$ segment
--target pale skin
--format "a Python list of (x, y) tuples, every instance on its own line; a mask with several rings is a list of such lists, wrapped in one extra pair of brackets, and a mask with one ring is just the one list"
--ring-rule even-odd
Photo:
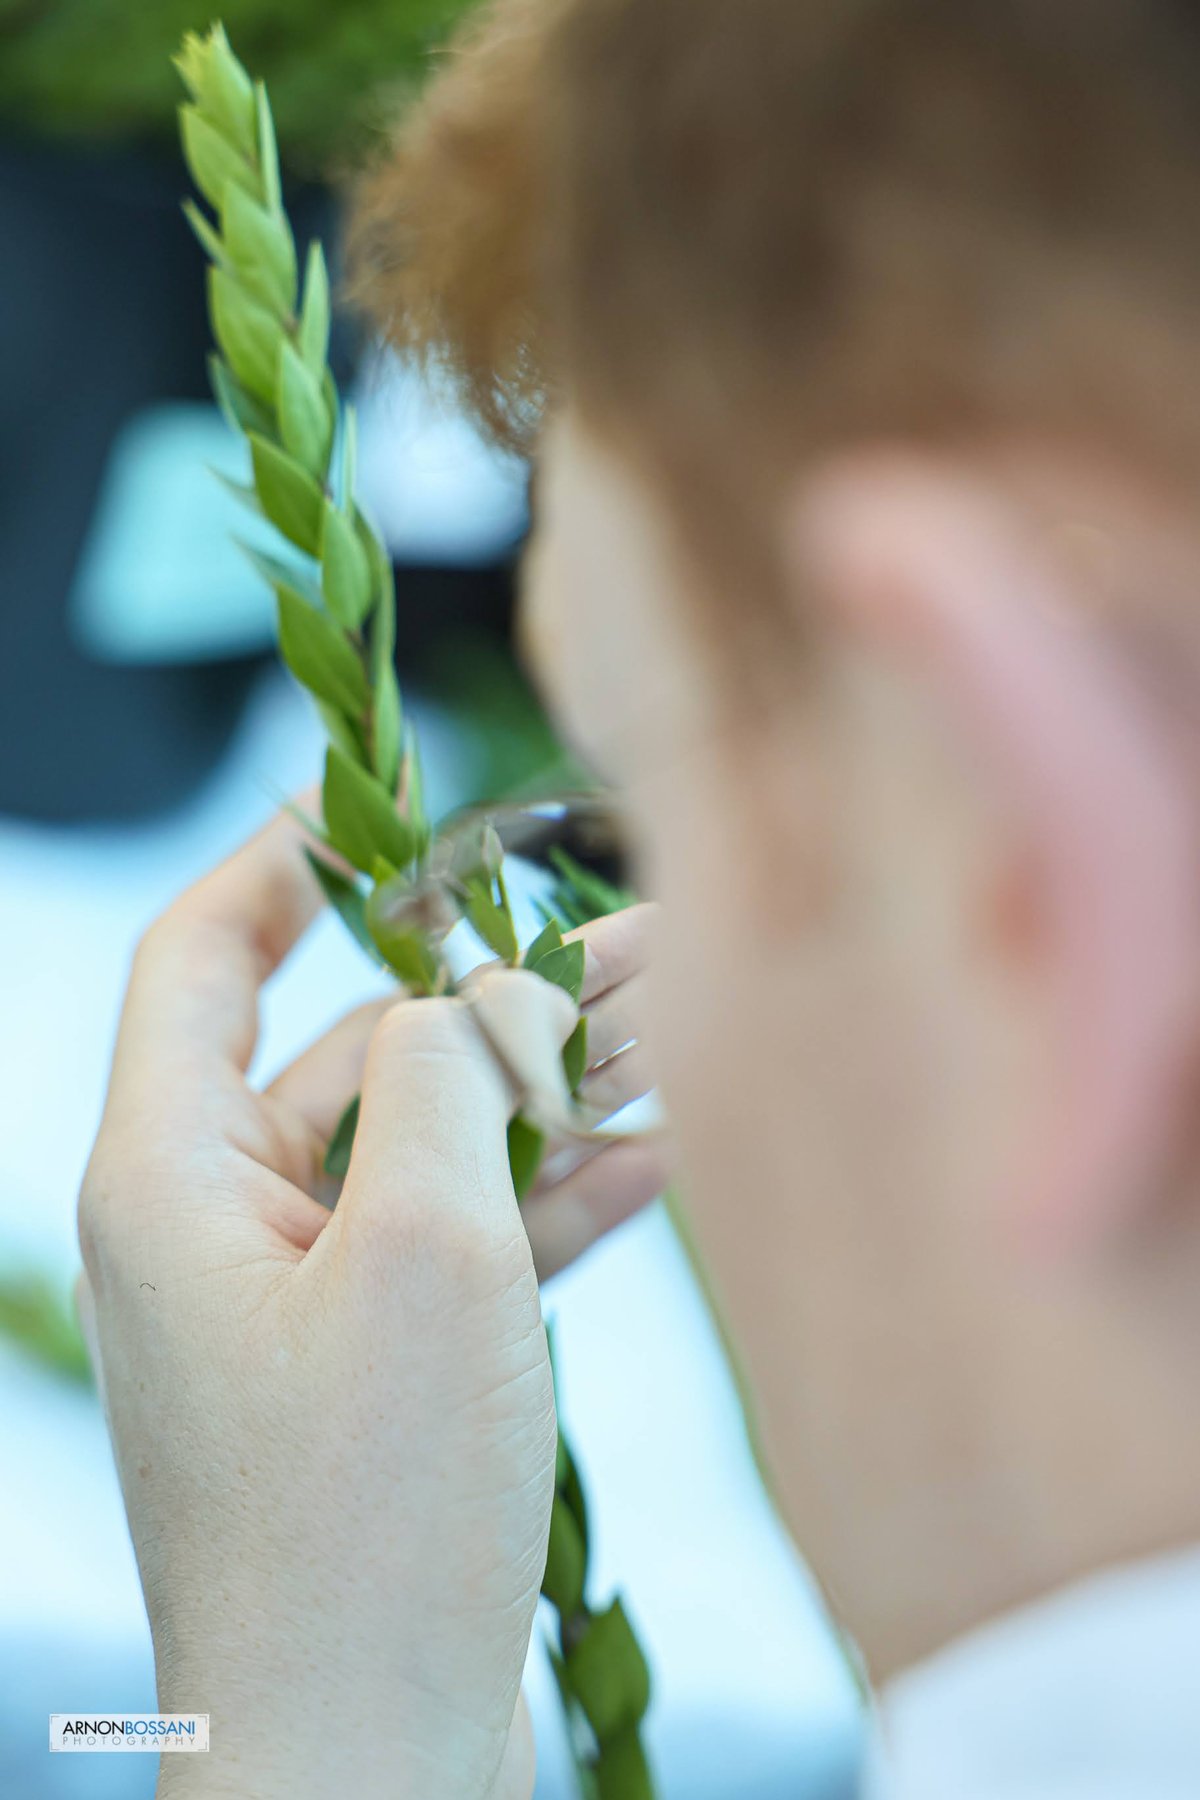
[[(646, 1057), (669, 1105), (695, 1230), (750, 1376), (785, 1518), (880, 1677), (989, 1617), (1093, 1569), (1200, 1534), (1198, 1159), (1191, 1116), (1200, 1012), (1200, 870), (1190, 623), (1178, 598), (1200, 585), (1200, 551), (1182, 499), (1079, 446), (994, 444), (953, 468), (913, 448), (871, 445), (831, 466), (801, 459), (770, 529), (797, 626), (820, 637), (821, 661), (779, 653), (770, 692), (740, 711), (719, 634), (737, 630), (738, 606), (702, 630), (690, 570), (654, 490), (567, 407), (543, 445), (538, 536), (526, 571), (526, 637), (562, 720), (625, 794), (646, 886), (663, 908), (653, 960), (594, 947), (615, 991), (647, 992)], [(258, 850), (187, 900), (140, 957), (82, 1220), (109, 1411), (156, 1638), (164, 1706), (211, 1711), (225, 1733), (225, 1757), (167, 1759), (166, 1783), (254, 1794), (409, 1791), (364, 1739), (329, 1734), (330, 1718), (387, 1711), (409, 1744), (412, 1792), (527, 1797), (533, 1763), (516, 1698), (545, 1539), (552, 1432), (532, 1261), (503, 1167), (504, 1083), (451, 1006), (412, 1002), (387, 1013), (366, 1060), (364, 1132), (333, 1220), (303, 1193), (304, 1145), (331, 1123), (310, 1110), (357, 1081), (363, 1036), (334, 1082), (320, 1064), (265, 1103), (245, 1087), (255, 984), (303, 923), (299, 887), (252, 873)], [(664, 1171), (645, 1167), (604, 1201), (550, 1195), (526, 1223), (573, 1251), (650, 1191)], [(293, 1735), (292, 1762), (263, 1747), (264, 1721)]]
[(528, 636), (566, 723), (621, 786), (664, 927), (650, 975), (650, 1044), (680, 1145), (693, 1224), (745, 1362), (783, 1514), (880, 1679), (976, 1624), (1095, 1569), (1200, 1536), (1200, 1444), (1194, 1400), (1200, 1368), (1200, 1163), (1193, 1109), (1200, 1032), (1200, 763), (1197, 758), (1200, 550), (1190, 492), (1080, 444), (996, 443), (949, 464), (912, 446), (870, 445), (831, 464), (802, 458), (772, 520), (785, 587), (770, 684), (741, 709), (729, 662), (747, 601), (709, 609), (652, 484), (567, 415), (550, 435), (540, 481), (541, 537), (528, 572)]
[[(212, 1751), (162, 1759), (161, 1795), (431, 1794), (525, 1800), (533, 1784), (533, 1746), (518, 1694), (545, 1554), (555, 1450), (554, 1407), (535, 1269), (548, 1274), (662, 1187), (666, 1166), (661, 1142), (618, 1144), (517, 1207), (507, 1166), (504, 1127), (517, 1101), (464, 1000), (401, 1000), (354, 1013), (260, 1094), (244, 1078), (256, 1035), (257, 990), (314, 915), (318, 902), (295, 825), (283, 817), (173, 906), (149, 931), (135, 959), (103, 1123), (81, 1192), (82, 1314), (99, 1375), (151, 1620), (162, 1709), (211, 1713)], [(611, 1056), (637, 1035), (634, 1001), (652, 910), (641, 906), (586, 930), (585, 992), (594, 1067), (582, 1086), (590, 1104), (617, 1106), (643, 1086), (634, 1059)], [(361, 1085), (363, 1104), (351, 1169), (335, 1213), (319, 1203), (321, 1151), (341, 1108)], [(510, 984), (561, 1044), (577, 1016), (562, 991), (524, 972), (488, 969), (479, 985)], [(346, 1721), (374, 1719), (387, 1730), (348, 1732)]]

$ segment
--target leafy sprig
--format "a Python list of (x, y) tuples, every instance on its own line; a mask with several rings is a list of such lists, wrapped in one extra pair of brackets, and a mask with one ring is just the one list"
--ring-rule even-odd
[[(436, 836), (425, 813), (418, 747), (404, 716), (394, 668), (395, 596), (390, 557), (355, 498), (355, 427), (352, 409), (343, 406), (327, 362), (332, 305), (325, 261), (319, 242), (307, 248), (303, 276), (283, 201), (275, 136), (265, 88), (246, 75), (219, 24), (202, 37), (189, 34), (176, 61), (190, 98), (179, 110), (184, 156), (208, 213), (189, 200), (183, 209), (209, 261), (209, 310), (217, 348), (209, 362), (213, 391), (229, 422), (248, 442), (251, 480), (233, 488), (239, 499), (274, 526), (285, 542), (282, 556), (247, 551), (277, 597), (279, 650), (289, 670), (313, 698), (327, 733), (321, 822), (308, 822), (315, 837), (353, 873), (315, 854), (309, 858), (325, 896), (360, 945), (413, 993), (432, 996), (454, 987), (442, 944), (459, 917), (465, 918), (497, 957), (529, 968), (580, 1000), (583, 946), (565, 943), (555, 914), (522, 958), (504, 874), (502, 844), (486, 817)], [(651, 1690), (647, 1663), (620, 1600), (597, 1612), (588, 1603), (589, 1540), (587, 1506), (576, 1462), (560, 1432), (544, 1594), (558, 1616), (554, 1666), (571, 1729), (584, 1800), (653, 1800), (654, 1786), (640, 1738)], [(570, 923), (609, 909), (616, 893), (561, 858), (557, 903)], [(510, 1166), (519, 1198), (536, 1178), (545, 1145), (539, 1127), (518, 1116), (509, 1129)], [(337, 1176), (347, 1169), (357, 1120), (357, 1100), (347, 1110), (328, 1147), (326, 1167)], [(574, 1093), (586, 1067), (586, 1024), (582, 1019), (563, 1052), (567, 1085)]]

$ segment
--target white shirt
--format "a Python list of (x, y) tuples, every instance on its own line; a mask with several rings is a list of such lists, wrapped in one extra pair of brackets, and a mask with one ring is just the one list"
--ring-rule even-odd
[(1200, 1800), (1200, 1552), (1199, 1548), (1108, 1572), (987, 1626), (891, 1683), (881, 1700), (879, 1729), (865, 1791), (871, 1800)]

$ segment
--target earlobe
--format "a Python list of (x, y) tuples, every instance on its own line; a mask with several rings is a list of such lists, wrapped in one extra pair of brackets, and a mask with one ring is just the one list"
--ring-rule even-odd
[(847, 626), (922, 676), (998, 782), (1031, 848), (1031, 891), (1055, 1024), (1054, 1087), (1009, 1209), (1015, 1228), (1037, 1254), (1087, 1249), (1137, 1215), (1171, 1146), (1181, 1083), (1193, 1044), (1197, 1004), (1197, 875), (1195, 810), (1161, 722), (1114, 651), (1089, 629), (1064, 576), (1037, 552), (1019, 516), (987, 484), (920, 456), (896, 454), (847, 459), (808, 482), (788, 525), (788, 553), (810, 604), (814, 588)]

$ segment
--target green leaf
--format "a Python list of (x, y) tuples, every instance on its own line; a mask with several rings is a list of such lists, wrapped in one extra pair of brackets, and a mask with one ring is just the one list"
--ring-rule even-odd
[(179, 51), (170, 59), (188, 90), (193, 100), (199, 101), (202, 97), (207, 55), (207, 41), (196, 32), (186, 31), (183, 37)]
[(296, 546), (310, 555), (317, 555), (324, 497), (320, 488), (310, 475), (285, 452), (257, 433), (249, 433), (255, 484), (263, 511), (269, 520)]
[(404, 752), (402, 762), (401, 777), (406, 804), (407, 814), (415, 829), (422, 831), (428, 836), (428, 829), (425, 824), (424, 780), (419, 747), (411, 723), (405, 722), (403, 729)]
[(439, 976), (439, 965), (424, 937), (417, 930), (406, 933), (394, 932), (388, 936), (387, 947), (383, 952), (387, 964), (405, 985), (415, 993), (427, 995), (436, 992)]
[(371, 632), (371, 651), (373, 667), (376, 672), (393, 663), (395, 648), (395, 598), (394, 575), (390, 554), (371, 528), (365, 516), (355, 508), (355, 525), (372, 568), (372, 589), (378, 598), (374, 609)]
[(300, 356), (318, 381), (323, 375), (327, 359), (330, 327), (330, 299), (328, 278), (322, 245), (315, 239), (310, 245), (305, 272), (304, 293), (297, 342)]
[(393, 668), (389, 665), (376, 679), (373, 697), (372, 729), (373, 765), (379, 780), (389, 792), (395, 793), (399, 777), (400, 764), (401, 708), (399, 688)]
[(568, 1445), (560, 1429), (557, 1448), (555, 1484), (556, 1490), (568, 1506), (577, 1525), (586, 1555), (588, 1547), (589, 1531), (586, 1499), (581, 1479)]
[(578, 922), (586, 922), (592, 918), (605, 916), (628, 907), (636, 898), (632, 891), (616, 887), (580, 864), (563, 849), (554, 846), (549, 853), (549, 859), (570, 891), (572, 900), (577, 910), (580, 902), (586, 909), (586, 917)]
[(540, 1590), (565, 1620), (573, 1619), (580, 1611), (583, 1605), (586, 1574), (586, 1554), (582, 1538), (575, 1520), (565, 1501), (557, 1494), (553, 1501), (546, 1566)]
[(368, 900), (366, 910), (367, 924), (375, 944), (387, 964), (408, 987), (419, 993), (428, 994), (437, 988), (441, 971), (439, 960), (424, 932), (394, 913), (395, 878), (376, 887)]
[(197, 188), (218, 212), (222, 209), (227, 188), (234, 184), (254, 195), (257, 185), (254, 172), (248, 163), (193, 104), (185, 104), (178, 109), (184, 157)]
[(416, 847), (415, 836), (407, 821), (400, 817), (389, 794), (376, 779), (354, 763), (333, 744), (327, 750), (323, 793), (325, 822), (334, 846), (356, 867), (369, 873), (376, 855), (383, 855), (399, 870), (412, 862)]
[(246, 157), (253, 158), (256, 153), (256, 128), (254, 92), (248, 75), (232, 51), (222, 25), (213, 25), (207, 40), (201, 41), (198, 98), (220, 132)]
[(548, 951), (539, 957), (535, 963), (528, 965), (542, 978), (557, 985), (569, 994), (577, 1006), (580, 1002), (584, 975), (585, 949), (582, 940), (575, 940)]
[(354, 406), (348, 403), (342, 408), (342, 433), (340, 449), (340, 500), (342, 508), (348, 513), (352, 511), (357, 474), (357, 415)]
[(648, 1666), (620, 1600), (615, 1600), (606, 1612), (593, 1615), (584, 1634), (573, 1644), (565, 1659), (571, 1688), (602, 1746), (628, 1727), (636, 1725), (645, 1714), (650, 1701), (650, 1675)]
[(220, 237), (210, 222), (190, 198), (182, 201), (182, 210), (187, 221), (202, 248), (214, 263), (225, 263), (225, 252)]
[(544, 1133), (519, 1115), (510, 1120), (507, 1135), (508, 1156), (516, 1198), (522, 1201), (531, 1189), (539, 1170), (545, 1143)]
[(295, 305), (297, 273), (295, 251), (290, 228), (283, 214), (266, 210), (240, 187), (227, 187), (221, 217), (225, 256), (236, 266), (240, 279), (276, 315), (290, 315)]
[(302, 808), (294, 801), (281, 795), (279, 800), (280, 810), (295, 821), (307, 835), (315, 841), (330, 848), (323, 824)]
[(361, 728), (338, 709), (317, 699), (316, 706), (328, 739), (340, 749), (352, 762), (366, 767), (368, 758)]
[(240, 383), (273, 411), (275, 403), (279, 354), (284, 335), (278, 320), (256, 300), (248, 295), (234, 274), (224, 267), (213, 265), (208, 270), (210, 310), (214, 334), (221, 351)]
[(361, 660), (336, 625), (323, 614), (314, 610), (289, 585), (277, 585), (280, 653), (288, 667), (305, 688), (353, 719), (361, 718), (369, 700), (365, 673)]
[(588, 1058), (587, 1037), (587, 1018), (581, 1017), (564, 1047), (562, 1055), (564, 1073), (569, 1091), (573, 1094), (577, 1091), (586, 1071)]
[(0, 1336), (10, 1339), (27, 1355), (58, 1374), (83, 1384), (90, 1383), (93, 1376), (88, 1354), (71, 1303), (44, 1276), (32, 1270), (19, 1272), (15, 1271), (0, 1277)]
[(342, 874), (306, 848), (305, 857), (326, 899), (353, 937), (375, 962), (379, 962), (379, 953), (368, 926), (366, 916), (366, 900), (358, 888)]
[(240, 482), (229, 476), (223, 471), (209, 465), (209, 473), (221, 486), (230, 497), (259, 519), (264, 517), (258, 494), (252, 484)]
[(524, 955), (524, 966), (528, 969), (534, 968), (538, 960), (551, 950), (560, 948), (562, 944), (562, 935), (556, 920), (551, 919), (529, 946)]
[(351, 521), (331, 500), (325, 504), (321, 551), (323, 587), (329, 610), (348, 629), (359, 629), (369, 612), (372, 598), (371, 568), (359, 535)]
[(319, 385), (286, 338), (280, 352), (278, 392), (278, 412), (280, 432), (284, 447), (301, 467), (319, 483), (323, 482), (328, 466), (333, 437), (333, 421), (325, 405)]
[(348, 1172), (360, 1112), (361, 1096), (356, 1096), (349, 1104), (343, 1113), (328, 1144), (324, 1161), (325, 1173), (335, 1179), (343, 1180)]
[[(547, 1639), (547, 1650), (567, 1724), (567, 1745), (576, 1781), (576, 1800), (600, 1800), (595, 1771), (586, 1757), (582, 1740), (585, 1733), (590, 1738), (590, 1730), (571, 1691), (564, 1661), (551, 1642)], [(613, 1796), (611, 1800), (620, 1800), (620, 1796)]]
[(603, 1744), (601, 1753), (593, 1766), (595, 1800), (655, 1800), (656, 1790), (653, 1778), (639, 1734), (638, 1727), (635, 1723)]
[(497, 903), (489, 884), (482, 876), (467, 880), (463, 912), (474, 930), (495, 955), (508, 963), (515, 963), (519, 956), (519, 948), (511, 912)]
[(212, 352), (207, 360), (210, 383), (215, 399), (231, 428), (240, 433), (258, 432), (269, 435), (274, 431), (273, 413), (242, 386), (218, 354)]
[(321, 591), (308, 569), (297, 560), (285, 561), (235, 535), (232, 540), (266, 583), (273, 588), (282, 585), (289, 587), (315, 609), (320, 610), (322, 606)]
[(260, 81), (255, 84), (255, 93), (259, 167), (264, 201), (269, 210), (278, 211), (282, 205), (280, 171), (275, 130), (268, 97), (264, 83)]

